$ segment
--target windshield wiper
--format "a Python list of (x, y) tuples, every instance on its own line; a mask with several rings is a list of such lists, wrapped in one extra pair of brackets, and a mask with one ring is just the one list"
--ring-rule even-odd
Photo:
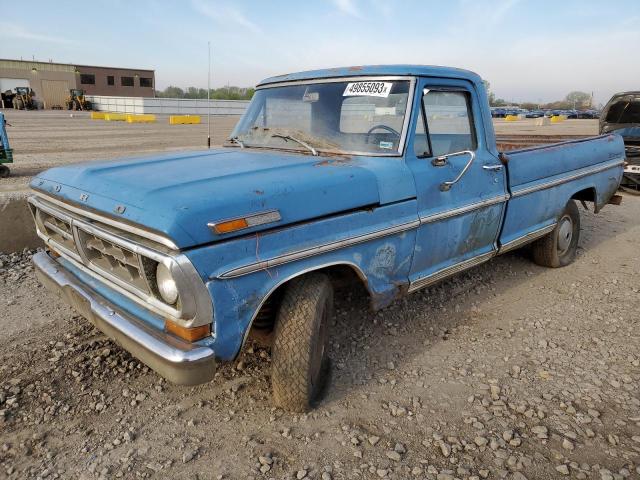
[(313, 156), (318, 156), (318, 153), (314, 147), (305, 142), (290, 135), (285, 135), (275, 133), (277, 134), (272, 134), (271, 137), (284, 139), (286, 141), (291, 140), (303, 146), (309, 150), (311, 152)]
[(239, 145), (241, 149), (245, 148), (245, 146), (243, 142), (236, 136), (235, 137), (231, 137), (227, 140), (231, 142), (231, 143), (235, 143)]

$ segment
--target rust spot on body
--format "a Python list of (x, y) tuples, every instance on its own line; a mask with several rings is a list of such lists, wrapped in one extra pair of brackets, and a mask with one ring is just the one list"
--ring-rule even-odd
[(352, 159), (350, 158), (338, 158), (334, 159), (331, 159), (323, 160), (314, 164), (315, 167), (339, 166), (347, 165), (352, 163)]

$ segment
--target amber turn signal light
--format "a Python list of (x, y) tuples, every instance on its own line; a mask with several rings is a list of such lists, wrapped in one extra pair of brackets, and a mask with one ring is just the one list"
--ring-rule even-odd
[(214, 226), (215, 231), (220, 234), (227, 233), (243, 229), (249, 227), (248, 223), (245, 218), (236, 219), (219, 223)]
[(211, 331), (211, 325), (209, 324), (191, 328), (187, 328), (167, 319), (165, 322), (165, 330), (170, 333), (180, 338), (190, 342), (194, 342), (210, 335)]

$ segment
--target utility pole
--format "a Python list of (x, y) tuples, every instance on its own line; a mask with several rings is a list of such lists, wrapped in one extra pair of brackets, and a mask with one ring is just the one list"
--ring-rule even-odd
[(211, 66), (211, 54), (210, 41), (208, 41), (208, 70), (207, 93), (207, 117), (208, 131), (207, 146), (209, 150), (211, 147), (211, 133), (210, 110), (210, 88)]

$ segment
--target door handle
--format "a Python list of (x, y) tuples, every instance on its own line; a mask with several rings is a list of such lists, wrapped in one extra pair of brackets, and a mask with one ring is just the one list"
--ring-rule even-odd
[(502, 170), (503, 166), (498, 164), (494, 164), (496, 165), (484, 165), (481, 167), (485, 170), (490, 171), (498, 171)]

